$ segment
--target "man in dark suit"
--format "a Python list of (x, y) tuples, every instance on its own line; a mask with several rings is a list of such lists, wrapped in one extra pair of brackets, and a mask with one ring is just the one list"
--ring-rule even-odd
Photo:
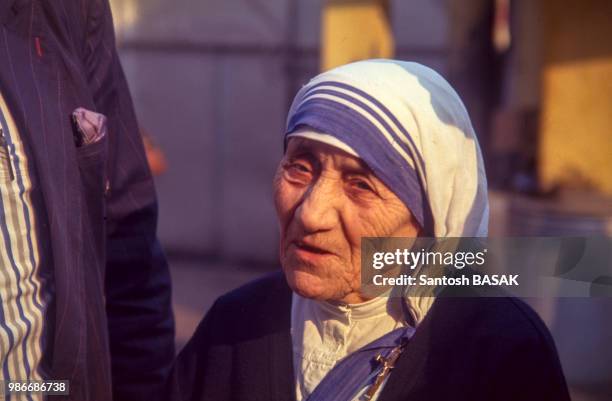
[(157, 214), (156, 196), (125, 79), (117, 56), (110, 8), (107, 0), (3, 0), (0, 4), (0, 79), (2, 138), (0, 149), (0, 259), (2, 311), (0, 315), (1, 372), (2, 380), (69, 379), (69, 400), (158, 400), (174, 354), (174, 323), (171, 308), (169, 271), (155, 234)]

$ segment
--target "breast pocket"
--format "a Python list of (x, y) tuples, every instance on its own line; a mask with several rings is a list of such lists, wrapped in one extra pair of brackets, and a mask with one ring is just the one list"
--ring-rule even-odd
[(77, 148), (77, 157), (81, 178), (81, 182), (86, 193), (95, 195), (97, 199), (104, 200), (104, 195), (106, 183), (108, 138), (105, 136), (97, 142)]
[(92, 239), (94, 254), (95, 261), (104, 261), (105, 250), (106, 222), (106, 198), (105, 194), (107, 185), (107, 171), (108, 137), (105, 135), (97, 141), (93, 143), (85, 144), (76, 148), (76, 155), (80, 176), (82, 208), (86, 212), (82, 222), (82, 227), (84, 235), (88, 236)]

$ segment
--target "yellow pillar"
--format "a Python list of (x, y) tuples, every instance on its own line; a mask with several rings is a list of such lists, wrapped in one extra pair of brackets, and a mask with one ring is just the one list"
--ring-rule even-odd
[(322, 24), (321, 69), (325, 70), (354, 61), (372, 58), (389, 58), (393, 56), (394, 50), (394, 43), (388, 17), (388, 1), (384, 0), (327, 0), (323, 9)]
[(541, 132), (539, 175), (545, 190), (557, 184), (569, 189), (591, 190), (612, 196), (612, 39), (612, 25), (608, 17), (612, 14), (612, 2), (605, 0), (588, 0), (561, 2), (554, 0), (543, 0), (544, 23)]

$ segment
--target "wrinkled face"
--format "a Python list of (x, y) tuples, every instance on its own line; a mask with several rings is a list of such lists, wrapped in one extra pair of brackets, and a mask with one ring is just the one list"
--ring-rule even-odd
[(281, 230), (280, 259), (287, 280), (292, 290), (304, 297), (320, 300), (333, 300), (348, 303), (358, 303), (366, 300), (360, 293), (360, 238), (365, 237), (385, 236), (416, 237), (420, 228), (401, 200), (379, 180), (361, 160), (343, 151), (323, 143), (303, 138), (292, 138), (277, 170), (274, 181), (275, 204)]

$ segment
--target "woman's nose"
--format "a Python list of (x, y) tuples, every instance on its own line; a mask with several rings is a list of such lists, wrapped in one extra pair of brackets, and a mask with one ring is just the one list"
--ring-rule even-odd
[(328, 179), (321, 177), (304, 193), (302, 201), (296, 210), (295, 217), (307, 233), (312, 233), (320, 231), (328, 231), (338, 224), (339, 214), (339, 204), (341, 201), (341, 195), (338, 190), (335, 180)]

